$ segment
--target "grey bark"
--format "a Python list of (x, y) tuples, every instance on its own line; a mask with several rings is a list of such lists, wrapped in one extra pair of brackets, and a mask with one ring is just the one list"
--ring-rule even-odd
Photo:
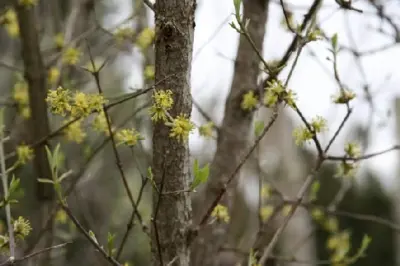
[[(189, 193), (174, 193), (163, 196), (162, 192), (175, 191), (188, 189), (189, 181), (189, 155), (188, 144), (169, 137), (169, 128), (160, 122), (156, 122), (153, 129), (153, 169), (154, 179), (160, 193), (153, 191), (153, 215), (151, 252), (152, 256), (152, 265), (166, 265), (173, 261), (172, 265), (190, 265), (190, 251), (187, 244), (187, 229), (191, 222), (191, 202)], [(158, 0), (155, 6), (156, 37), (155, 44), (155, 74), (156, 90), (163, 89), (169, 89), (173, 92), (174, 104), (170, 112), (171, 116), (175, 117), (182, 113), (190, 116), (192, 105), (190, 94), (190, 78), (194, 29), (194, 15), (196, 4), (196, 0)]]
[[(31, 136), (29, 142), (33, 143), (42, 139), (49, 135), (50, 131), (49, 120), (47, 114), (47, 106), (45, 99), (47, 94), (46, 71), (40, 51), (38, 31), (37, 28), (38, 22), (34, 8), (27, 8), (20, 5), (16, 5), (16, 12), (20, 30), (21, 44), (21, 51), (24, 67), (24, 75), (28, 85), (29, 102), (31, 114), (29, 125)], [(54, 203), (54, 194), (53, 187), (48, 184), (36, 182), (36, 196), (40, 206), (39, 210), (40, 214), (36, 216), (38, 221), (32, 221), (34, 228), (42, 228), (48, 217)], [(34, 149), (34, 168), (35, 172), (32, 178), (35, 179), (39, 178), (52, 179), (51, 172), (46, 153), (45, 146), (49, 143), (46, 141), (41, 145), (37, 145)], [(46, 246), (51, 246), (52, 238), (52, 230), (49, 230), (47, 237), (44, 241)], [(48, 261), (49, 253), (42, 256), (44, 261)]]
[[(245, 37), (241, 34), (234, 70), (234, 75), (230, 92), (226, 101), (225, 114), (217, 142), (217, 149), (210, 170), (210, 177), (204, 192), (199, 201), (204, 208), (195, 205), (195, 221), (197, 224), (204, 215), (206, 210), (212, 203), (228, 180), (235, 166), (237, 166), (243, 158), (248, 146), (253, 114), (252, 112), (244, 111), (240, 107), (243, 95), (257, 87), (257, 80), (259, 73), (259, 66), (260, 60), (251, 45)], [(231, 262), (225, 261), (226, 264), (219, 258), (218, 251), (224, 242), (227, 228), (222, 225), (215, 225), (203, 229), (200, 233), (193, 250), (193, 260), (192, 265), (236, 265), (234, 261)], [(267, 18), (268, 8), (269, 1), (261, 0), (247, 0), (243, 2), (243, 12), (244, 19), (250, 19), (248, 31), (258, 50), (262, 51), (264, 37)], [(220, 202), (232, 208), (232, 196), (235, 192), (235, 189), (230, 189), (227, 196)], [(237, 182), (233, 182), (232, 188), (235, 188)]]

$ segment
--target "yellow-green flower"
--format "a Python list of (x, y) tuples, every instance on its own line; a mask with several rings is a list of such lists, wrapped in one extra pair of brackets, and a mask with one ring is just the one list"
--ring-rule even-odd
[(288, 216), (289, 214), (292, 210), (293, 206), (291, 205), (285, 205), (282, 210), (283, 217), (284, 216)]
[(326, 229), (329, 232), (334, 233), (338, 231), (339, 229), (339, 225), (338, 221), (336, 217), (328, 217), (324, 224), (325, 231)]
[(76, 117), (85, 117), (89, 115), (93, 112), (95, 111), (100, 112), (103, 108), (103, 104), (107, 103), (106, 102), (106, 101), (102, 95), (96, 94), (86, 94), (82, 92), (76, 92), (74, 95), (71, 110), (71, 116)]
[(116, 135), (116, 138), (119, 143), (117, 144), (119, 145), (124, 144), (128, 146), (134, 146), (137, 144), (138, 140), (143, 140), (139, 132), (138, 132), (134, 129), (123, 129), (119, 131), (118, 131)]
[(258, 99), (257, 96), (254, 95), (254, 91), (250, 91), (243, 95), (243, 96), (241, 104), (241, 109), (245, 111), (250, 111), (255, 109), (258, 103)]
[(146, 80), (153, 80), (155, 75), (155, 69), (154, 65), (149, 65), (145, 67), (144, 72), (144, 76)]
[(27, 145), (18, 145), (16, 151), (18, 158), (18, 162), (22, 164), (26, 164), (29, 161), (33, 159), (34, 153), (33, 149), (32, 149)]
[(67, 222), (67, 215), (65, 211), (63, 210), (58, 210), (55, 217), (55, 221), (60, 223), (62, 224), (66, 224)]
[(57, 33), (54, 37), (54, 42), (56, 46), (58, 49), (62, 49), (64, 46), (64, 42), (65, 42), (63, 33)]
[(53, 67), (49, 69), (48, 74), (48, 80), (49, 84), (53, 85), (57, 82), (60, 75), (60, 71), (55, 67)]
[(19, 0), (19, 4), (26, 7), (30, 7), (36, 5), (37, 5), (38, 1), (39, 0)]
[(17, 103), (20, 115), (25, 118), (29, 118), (30, 116), (29, 100), (28, 85), (25, 80), (18, 80), (14, 86), (13, 91), (13, 98), (16, 102)]
[(261, 190), (261, 195), (262, 199), (268, 199), (270, 197), (271, 193), (271, 187), (267, 184), (263, 184)]
[(104, 133), (107, 136), (109, 136), (109, 131), (106, 117), (104, 112), (102, 111), (96, 116), (92, 124), (95, 131)]
[(319, 116), (313, 118), (310, 124), (313, 129), (315, 133), (319, 133), (327, 129), (327, 122), (323, 117)]
[(71, 101), (70, 91), (67, 89), (65, 89), (60, 86), (55, 90), (53, 90), (49, 91), (47, 96), (46, 101), (49, 105), (51, 109), (51, 110), (54, 114), (58, 114), (62, 116), (65, 116), (67, 112), (71, 112), (71, 108), (70, 99)]
[(19, 215), (18, 219), (13, 222), (13, 224), (15, 236), (21, 239), (23, 239), (27, 236), (28, 236), (32, 229), (32, 228), (29, 221), (26, 219), (20, 216)]
[(314, 135), (305, 127), (296, 127), (293, 132), (293, 136), (295, 140), (296, 145), (303, 145), (305, 141), (306, 142), (312, 139)]
[(219, 204), (214, 208), (214, 209), (211, 214), (211, 216), (216, 218), (220, 221), (227, 223), (230, 221), (230, 218), (227, 207), (223, 205)]
[(115, 33), (114, 34), (116, 41), (119, 44), (123, 43), (123, 41), (128, 40), (132, 41), (134, 34), (134, 32), (132, 28), (130, 27), (126, 27), (118, 29), (117, 29)]
[(356, 97), (356, 94), (352, 91), (348, 89), (342, 89), (338, 95), (336, 95), (332, 96), (333, 100), (334, 103), (339, 104), (346, 104), (348, 103)]
[(335, 173), (335, 177), (350, 178), (354, 177), (356, 175), (358, 168), (358, 164), (353, 162), (349, 162), (343, 161), (338, 165), (336, 175)]
[(356, 143), (347, 143), (344, 148), (346, 155), (352, 158), (356, 158), (360, 156), (361, 154), (361, 150), (360, 146)]
[(189, 136), (189, 133), (194, 129), (194, 125), (187, 117), (187, 115), (180, 115), (174, 119), (173, 120), (170, 132), (170, 136), (182, 141), (187, 141)]
[(324, 212), (319, 208), (313, 208), (311, 212), (311, 216), (312, 216), (314, 220), (320, 222), (324, 217)]
[(151, 119), (156, 122), (160, 120), (165, 121), (167, 121), (167, 118), (166, 113), (171, 109), (174, 102), (172, 96), (172, 91), (170, 90), (157, 90), (159, 91), (154, 91), (153, 96), (153, 104), (150, 109)]
[(207, 138), (212, 137), (213, 130), (214, 126), (214, 124), (213, 122), (209, 122), (199, 127), (198, 130), (200, 135)]
[(155, 36), (155, 32), (154, 29), (149, 28), (145, 28), (142, 32), (140, 32), (139, 36), (138, 36), (136, 44), (143, 50), (144, 50), (149, 47), (150, 44), (152, 43)]
[(62, 59), (64, 63), (69, 65), (73, 65), (77, 64), (79, 60), (81, 55), (80, 51), (76, 48), (72, 47), (68, 47), (63, 54)]
[(5, 26), (6, 30), (10, 36), (10, 37), (15, 38), (19, 36), (19, 25), (17, 19), (16, 13), (14, 9), (10, 8), (0, 17), (0, 24), (1, 24)]
[[(83, 142), (84, 138), (86, 137), (86, 133), (83, 131), (82, 126), (82, 120), (80, 119), (70, 124), (65, 130), (64, 128), (64, 133), (69, 141), (75, 142), (79, 144)], [(66, 123), (70, 122), (68, 121), (64, 122)]]
[(263, 206), (260, 210), (260, 216), (262, 221), (265, 222), (271, 217), (274, 212), (274, 207), (271, 205), (265, 205), (267, 206)]

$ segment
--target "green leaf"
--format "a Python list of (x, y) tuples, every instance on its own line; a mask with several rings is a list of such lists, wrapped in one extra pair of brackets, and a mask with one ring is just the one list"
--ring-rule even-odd
[(109, 256), (113, 256), (114, 251), (115, 251), (114, 247), (114, 243), (115, 237), (116, 235), (109, 232), (108, 231), (107, 242), (108, 254)]
[(193, 190), (201, 184), (207, 182), (209, 175), (209, 164), (206, 164), (203, 168), (199, 168), (198, 160), (196, 159), (193, 166), (194, 179), (190, 187), (191, 190)]
[(96, 244), (99, 244), (97, 239), (93, 231), (91, 229), (88, 233), (90, 237), (94, 240)]
[(337, 33), (336, 33), (332, 36), (331, 40), (331, 44), (334, 52), (337, 52), (338, 44), (337, 45), (338, 37)]
[(319, 191), (320, 187), (320, 183), (317, 179), (317, 181), (313, 182), (310, 192), (310, 201), (313, 201), (317, 199), (317, 195)]
[(54, 184), (54, 181), (49, 179), (38, 178), (38, 180), (37, 178), (38, 182), (43, 183), (47, 183)]
[(255, 124), (254, 133), (256, 137), (259, 137), (261, 134), (265, 126), (263, 121), (256, 121)]
[(20, 183), (20, 179), (16, 179), (15, 176), (16, 175), (13, 175), (11, 180), (9, 188), (9, 193), (11, 197), (13, 193), (16, 192), (19, 187)]
[(239, 15), (240, 10), (241, 0), (233, 0), (233, 2), (235, 9), (235, 14), (238, 15)]

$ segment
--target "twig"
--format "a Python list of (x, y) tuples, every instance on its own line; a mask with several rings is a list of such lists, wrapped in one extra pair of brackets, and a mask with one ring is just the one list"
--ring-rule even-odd
[[(0, 131), (1, 129), (0, 136), (0, 158), (1, 176), (4, 194), (5, 204), (5, 208), (6, 216), (8, 231), (9, 243), (10, 255), (10, 259), (12, 262), (15, 258), (15, 248), (14, 227), (12, 222), (11, 209), (9, 201), (8, 203), (9, 198), (8, 183), (8, 178), (7, 174), (5, 158), (4, 149), (4, 134), (3, 129), (4, 131), (4, 125), (0, 125)], [(3, 116), (3, 111), (0, 115)]]
[(18, 259), (16, 259), (12, 261), (10, 259), (0, 264), (0, 266), (9, 266), (17, 264), (34, 257), (47, 252), (51, 251), (55, 249), (59, 249), (64, 247), (67, 245), (73, 243), (71, 242), (67, 242), (69, 243), (65, 243), (49, 247), (45, 248), (27, 255)]

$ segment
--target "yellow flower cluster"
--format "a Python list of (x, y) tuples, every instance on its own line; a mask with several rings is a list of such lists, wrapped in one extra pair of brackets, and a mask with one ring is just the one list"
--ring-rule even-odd
[(174, 102), (172, 96), (172, 91), (170, 90), (158, 90), (153, 93), (153, 104), (150, 109), (151, 119), (156, 122), (160, 120), (165, 121), (167, 121), (167, 112), (171, 109)]
[(143, 136), (142, 138), (139, 132), (138, 132), (134, 129), (123, 129), (119, 131), (118, 131), (116, 135), (116, 138), (119, 143), (117, 144), (119, 145), (124, 144), (128, 146), (135, 146), (139, 140), (143, 140)]
[(65, 41), (63, 33), (59, 33), (55, 35), (53, 41), (54, 39), (55, 46), (56, 44), (57, 49), (62, 49), (64, 47), (64, 43)]
[(74, 118), (82, 117), (86, 117), (94, 112), (100, 112), (107, 101), (102, 95), (96, 94), (86, 94), (82, 92), (76, 92), (72, 96), (70, 90), (60, 87), (55, 90), (49, 91), (46, 100), (50, 107), (52, 112), (59, 115), (64, 116), (69, 115)]
[(33, 156), (34, 156), (34, 152), (29, 146), (25, 145), (18, 145), (16, 151), (18, 159), (18, 163), (22, 164), (26, 164), (28, 161), (32, 160)]
[(24, 79), (20, 78), (15, 84), (13, 90), (13, 98), (15, 101), (18, 107), (19, 112), (22, 117), (27, 119), (30, 118), (30, 114), (29, 100), (28, 85), (26, 81)]
[(194, 125), (189, 119), (188, 120), (187, 115), (180, 114), (182, 115), (180, 115), (173, 119), (172, 125), (170, 133), (170, 137), (174, 137), (183, 141), (187, 140), (189, 136), (189, 133), (194, 129)]
[(145, 67), (144, 72), (144, 76), (146, 80), (153, 80), (155, 76), (155, 69), (154, 65), (149, 65)]
[(19, 216), (18, 219), (13, 222), (14, 232), (15, 236), (20, 239), (24, 239), (25, 237), (29, 235), (29, 234), (32, 230), (29, 220), (26, 219), (21, 216)]
[(337, 104), (346, 104), (348, 103), (356, 97), (356, 94), (352, 91), (348, 89), (344, 89), (339, 91), (341, 92), (337, 95), (332, 96), (333, 102)]
[[(83, 131), (82, 126), (82, 119), (80, 119), (76, 121), (71, 123), (68, 127), (64, 129), (64, 133), (66, 137), (69, 141), (75, 142), (79, 144), (82, 143), (86, 136), (86, 133)], [(68, 120), (64, 122), (66, 124), (71, 122)]]
[(102, 110), (95, 118), (93, 121), (92, 125), (95, 131), (104, 133), (107, 136), (111, 135), (110, 134), (108, 127), (107, 120), (104, 112)]
[(159, 90), (153, 92), (153, 104), (150, 108), (151, 119), (155, 122), (162, 120), (166, 125), (171, 127), (170, 133), (170, 137), (174, 137), (179, 140), (183, 141), (187, 141), (190, 132), (194, 129), (194, 125), (189, 119), (187, 114), (181, 114), (174, 118), (171, 117), (168, 112), (172, 107), (174, 102), (172, 96), (172, 90)]
[(258, 102), (258, 97), (254, 95), (254, 91), (250, 91), (243, 95), (243, 96), (241, 104), (241, 109), (245, 111), (250, 111), (254, 110), (257, 106)]
[(28, 7), (28, 8), (33, 6), (36, 5), (37, 5), (38, 1), (39, 0), (19, 0), (19, 4), (23, 6)]
[(294, 130), (293, 135), (295, 139), (295, 141), (297, 145), (301, 145), (305, 142), (310, 141), (316, 134), (326, 130), (327, 128), (327, 122), (323, 117), (319, 116), (316, 117), (312, 119), (310, 124), (311, 130), (310, 130), (305, 126), (298, 127)]
[(285, 89), (282, 83), (278, 80), (274, 80), (270, 82), (268, 82), (268, 85), (264, 97), (263, 102), (265, 106), (271, 108), (277, 105), (280, 101), (284, 101), (285, 103), (291, 107), (295, 106), (296, 95), (293, 91), (289, 89)]
[(200, 136), (206, 137), (207, 138), (211, 138), (212, 136), (214, 125), (214, 123), (213, 122), (209, 122), (205, 124), (200, 126), (198, 129)]
[(267, 206), (262, 206), (260, 210), (260, 216), (262, 221), (264, 222), (268, 221), (268, 220), (272, 215), (274, 212), (274, 207), (271, 205), (265, 205)]
[(361, 150), (358, 144), (354, 143), (347, 143), (344, 149), (346, 158), (350, 158), (353, 160), (345, 160), (341, 162), (338, 166), (336, 174), (336, 177), (350, 178), (354, 177), (357, 171), (359, 165), (358, 164), (355, 159), (361, 155)]
[(58, 80), (58, 79), (60, 75), (60, 71), (55, 67), (53, 67), (49, 69), (48, 74), (48, 83), (51, 85), (55, 85)]
[(230, 218), (227, 207), (223, 205), (219, 204), (214, 208), (214, 209), (212, 213), (211, 212), (211, 216), (216, 218), (219, 222), (220, 221), (227, 223), (230, 221)]
[(1, 16), (0, 17), (0, 25), (3, 25), (10, 36), (10, 37), (15, 38), (19, 36), (19, 25), (18, 23), (16, 14), (14, 9), (10, 8)]
[(63, 63), (70, 65), (76, 65), (80, 59), (81, 53), (77, 48), (72, 47), (68, 47), (64, 52), (62, 56)]
[(121, 28), (117, 29), (115, 33), (114, 34), (115, 39), (118, 44), (124, 43), (122, 42), (126, 40), (132, 41), (134, 36), (134, 32), (132, 28), (130, 27), (123, 27), (125, 28)]
[(143, 50), (147, 49), (152, 43), (154, 39), (155, 35), (155, 33), (154, 29), (149, 28), (145, 28), (138, 36), (136, 43), (138, 47), (142, 49)]

